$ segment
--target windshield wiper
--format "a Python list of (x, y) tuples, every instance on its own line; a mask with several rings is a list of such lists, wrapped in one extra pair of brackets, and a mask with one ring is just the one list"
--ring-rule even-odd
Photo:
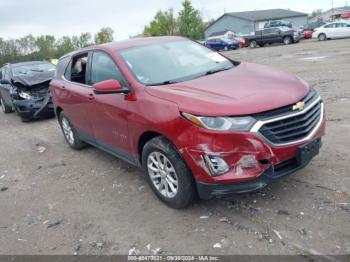
[(148, 84), (149, 86), (153, 86), (166, 85), (178, 83), (177, 81), (169, 80), (165, 81), (156, 83)]
[(217, 73), (223, 71), (231, 69), (233, 67), (229, 67), (227, 68), (213, 69), (206, 72), (205, 73), (204, 75), (209, 75)]

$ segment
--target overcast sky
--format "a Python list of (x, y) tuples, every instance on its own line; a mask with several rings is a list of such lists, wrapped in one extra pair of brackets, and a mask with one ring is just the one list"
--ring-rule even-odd
[[(176, 11), (180, 10), (182, 0), (66, 0), (0, 0), (0, 37), (7, 39), (10, 38), (15, 38), (29, 34), (37, 35), (48, 34), (58, 36), (79, 34), (82, 32), (88, 32), (95, 33), (101, 28), (107, 26), (111, 27), (115, 32), (114, 37), (118, 40), (127, 38), (131, 35), (135, 35), (142, 32), (144, 25), (148, 23), (153, 17), (156, 11), (160, 9), (165, 10), (172, 7)], [(251, 0), (245, 1), (223, 0), (192, 0), (192, 4), (201, 11), (202, 17), (206, 20), (219, 17), (225, 12), (243, 11), (276, 8), (284, 8), (308, 13), (315, 9), (321, 8), (325, 10), (332, 8), (332, 0)], [(334, 0), (334, 6), (345, 6), (346, 0)]]

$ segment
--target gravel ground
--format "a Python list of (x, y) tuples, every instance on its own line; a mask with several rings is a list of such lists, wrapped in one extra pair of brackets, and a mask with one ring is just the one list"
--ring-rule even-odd
[(55, 119), (24, 123), (14, 114), (0, 115), (0, 254), (127, 254), (130, 249), (143, 254), (163, 253), (170, 254), (350, 254), (350, 179), (349, 174), (350, 144), (348, 136), (350, 129), (349, 111), (350, 107), (350, 39), (321, 42), (309, 40), (294, 45), (259, 48), (253, 50), (248, 48), (225, 53), (231, 58), (270, 65), (293, 72), (301, 76), (317, 89), (325, 101), (328, 120), (327, 132), (321, 154), (306, 168), (287, 178), (279, 181), (258, 193), (241, 195), (228, 200), (200, 201), (185, 210), (173, 210), (158, 201), (148, 186), (141, 172), (122, 161), (92, 147), (79, 152), (71, 150), (66, 144)]

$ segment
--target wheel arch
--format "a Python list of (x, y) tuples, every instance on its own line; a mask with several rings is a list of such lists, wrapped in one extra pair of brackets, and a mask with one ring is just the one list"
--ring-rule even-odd
[(60, 107), (58, 106), (57, 105), (55, 112), (57, 118), (59, 118), (60, 113), (64, 110)]
[(146, 143), (154, 138), (158, 137), (162, 137), (169, 141), (179, 152), (181, 156), (181, 154), (176, 144), (168, 137), (160, 132), (156, 131), (152, 131), (150, 130), (142, 133), (138, 140), (137, 148), (138, 152), (139, 163), (142, 165), (142, 155), (143, 149)]
[(140, 163), (142, 164), (142, 152), (144, 147), (147, 142), (156, 137), (163, 136), (164, 138), (164, 135), (158, 132), (152, 131), (147, 131), (143, 133), (142, 133), (138, 140), (137, 148), (138, 150), (138, 155)]
[(284, 35), (282, 39), (283, 41), (287, 38), (291, 39), (293, 42), (293, 36), (291, 35), (285, 35), (285, 37)]
[(326, 36), (325, 37), (326, 40), (328, 38), (325, 32), (320, 32), (317, 37), (319, 39), (320, 36), (322, 35)]

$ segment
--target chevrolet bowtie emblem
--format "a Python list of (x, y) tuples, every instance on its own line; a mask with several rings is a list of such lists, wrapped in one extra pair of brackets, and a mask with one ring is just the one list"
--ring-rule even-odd
[(300, 111), (304, 109), (305, 107), (305, 103), (303, 102), (299, 102), (294, 105), (293, 106), (293, 110), (300, 110)]

